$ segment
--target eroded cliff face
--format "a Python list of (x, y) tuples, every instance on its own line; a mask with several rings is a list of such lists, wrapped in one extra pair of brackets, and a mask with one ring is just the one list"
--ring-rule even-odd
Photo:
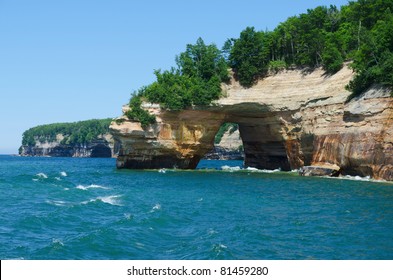
[(99, 138), (83, 145), (69, 145), (60, 143), (64, 138), (62, 134), (58, 134), (55, 141), (46, 141), (42, 142), (36, 138), (35, 145), (27, 146), (21, 146), (20, 151), (20, 156), (37, 156), (60, 157), (85, 157), (102, 158), (113, 157), (116, 155), (117, 151), (112, 135), (108, 134), (101, 135)]
[(338, 167), (341, 174), (368, 176), (378, 179), (393, 180), (393, 99), (388, 91), (377, 87), (372, 88), (358, 98), (346, 103), (345, 102), (350, 93), (344, 89), (354, 74), (346, 67), (333, 76), (326, 75), (321, 68), (311, 72), (296, 70), (286, 71), (267, 77), (250, 89), (243, 88), (236, 82), (223, 86), (225, 96), (210, 106), (176, 112), (166, 111), (153, 104), (144, 104), (145, 108), (156, 115), (157, 123), (143, 130), (139, 123), (121, 117), (121, 122), (111, 123), (111, 131), (120, 148), (117, 163), (118, 168), (195, 168), (201, 158), (213, 148), (214, 136), (223, 122), (238, 123), (245, 154), (245, 165), (262, 169), (276, 169), (289, 170), (308, 165), (333, 165)]
[(230, 129), (224, 133), (219, 143), (214, 145), (214, 148), (206, 154), (204, 155), (204, 159), (227, 160), (243, 160), (244, 156), (243, 143), (238, 129), (232, 131)]

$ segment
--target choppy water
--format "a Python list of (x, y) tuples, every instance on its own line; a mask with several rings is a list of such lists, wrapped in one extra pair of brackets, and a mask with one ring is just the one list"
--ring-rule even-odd
[(0, 156), (0, 259), (393, 259), (393, 184), (364, 181), (300, 177), (295, 173), (274, 172), (270, 173), (254, 170), (242, 170), (240, 161), (203, 161), (197, 171), (154, 170), (148, 171), (115, 170), (115, 159), (47, 158), (27, 158)]

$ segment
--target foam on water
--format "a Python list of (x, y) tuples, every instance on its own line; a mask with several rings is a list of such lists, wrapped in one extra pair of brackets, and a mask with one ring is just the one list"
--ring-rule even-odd
[(371, 181), (371, 180), (370, 176), (363, 177), (359, 176), (353, 176), (347, 175), (340, 178), (345, 179), (359, 181)]
[(240, 171), (241, 169), (241, 167), (237, 166), (232, 167), (232, 166), (225, 165), (220, 168), (224, 171), (232, 172), (236, 171)]
[(103, 202), (111, 205), (122, 206), (119, 202), (119, 198), (122, 196), (117, 195), (114, 195), (110, 196), (98, 197), (97, 200), (99, 200)]
[(217, 231), (213, 229), (209, 229), (208, 232), (209, 235), (213, 235), (219, 233)]
[(56, 246), (62, 246), (63, 248), (64, 244), (60, 239), (54, 239), (56, 238), (52, 239), (52, 244)]
[(46, 179), (49, 177), (44, 173), (39, 173), (35, 175), (40, 178)]
[(65, 201), (57, 200), (48, 200), (45, 202), (51, 205), (63, 207), (66, 206), (67, 203)]
[[(339, 179), (307, 178), (283, 173), (265, 174), (258, 170), (247, 170), (240, 161), (202, 161), (201, 167), (208, 171), (188, 171), (167, 169), (165, 175), (155, 171), (116, 170), (114, 159), (39, 158), (9, 157), (2, 161), (0, 156), (0, 202), (1, 207), (0, 240), (0, 254), (0, 259), (186, 259), (384, 259), (393, 259), (393, 184), (368, 182), (371, 178), (343, 177)], [(222, 171), (225, 164), (233, 173)], [(70, 172), (67, 177), (61, 176), (60, 171)], [(48, 178), (35, 175), (43, 171)]]
[(281, 169), (280, 168), (272, 170), (264, 169), (259, 169), (251, 167), (247, 167), (246, 170), (249, 171), (253, 172), (268, 173), (272, 173), (281, 172)]
[(102, 196), (89, 200), (90, 201), (85, 201), (80, 204), (87, 204), (97, 202), (101, 202), (112, 205), (117, 206), (123, 206), (119, 201), (120, 195), (109, 195), (111, 196), (106, 196), (100, 197)]
[(264, 169), (259, 169), (252, 167), (242, 168), (239, 166), (233, 166), (223, 165), (225, 166), (221, 166), (221, 170), (229, 172), (244, 171), (252, 172), (265, 173), (272, 173), (281, 172), (281, 170), (280, 168), (272, 170)]
[(156, 204), (152, 209), (151, 212), (157, 211), (161, 209), (161, 205), (160, 204)]
[(97, 189), (107, 189), (109, 188), (99, 185), (94, 184), (87, 186), (79, 185), (75, 188), (78, 189), (82, 190)]
[(363, 177), (359, 176), (355, 176), (345, 175), (346, 176), (332, 177), (326, 177), (328, 178), (344, 180), (359, 181), (367, 182), (380, 183), (388, 183), (392, 184), (393, 182), (390, 182), (385, 180), (381, 180), (373, 179), (369, 176)]
[(61, 176), (66, 177), (68, 176), (66, 172), (62, 171), (60, 173)]

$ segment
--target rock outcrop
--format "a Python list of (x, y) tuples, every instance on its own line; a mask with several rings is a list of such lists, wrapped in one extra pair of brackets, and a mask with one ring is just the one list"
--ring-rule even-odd
[(204, 159), (227, 160), (244, 160), (244, 154), (243, 145), (239, 130), (235, 129), (234, 131), (229, 130), (224, 133), (219, 143), (214, 145), (214, 148), (206, 154), (205, 153)]
[(304, 166), (299, 169), (299, 174), (302, 176), (324, 176), (335, 177), (340, 175), (340, 167), (336, 165), (332, 164), (324, 163), (326, 164), (321, 164), (313, 166)]
[(158, 105), (144, 104), (145, 109), (156, 115), (157, 123), (144, 129), (138, 123), (121, 116), (119, 122), (112, 122), (110, 129), (115, 139), (119, 144), (118, 168), (195, 168), (202, 157), (213, 148), (214, 137), (220, 126), (225, 122), (238, 123), (243, 144), (246, 166), (264, 169), (274, 169), (291, 170), (306, 166), (330, 164), (338, 166), (341, 174), (368, 176), (377, 179), (393, 180), (393, 99), (387, 90), (377, 87), (370, 88), (359, 97), (346, 102), (350, 93), (344, 89), (353, 76), (353, 72), (346, 66), (333, 76), (326, 75), (322, 69), (307, 72), (299, 70), (288, 70), (261, 80), (254, 87), (247, 89), (242, 87), (235, 81), (223, 86), (225, 96), (210, 106), (175, 112), (160, 109)]
[(103, 158), (114, 157), (116, 154), (116, 150), (113, 138), (110, 134), (105, 134), (90, 142), (83, 145), (75, 144), (77, 145), (72, 145), (62, 144), (61, 142), (64, 137), (60, 134), (58, 134), (55, 141), (46, 141), (42, 142), (37, 138), (34, 145), (27, 145), (21, 146), (20, 151), (20, 156), (36, 156), (59, 157), (84, 157)]

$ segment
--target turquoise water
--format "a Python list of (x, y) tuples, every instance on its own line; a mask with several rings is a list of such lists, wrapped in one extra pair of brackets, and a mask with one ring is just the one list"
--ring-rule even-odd
[(203, 161), (196, 171), (155, 170), (149, 171), (115, 170), (115, 159), (49, 158), (27, 158), (0, 156), (0, 259), (393, 259), (393, 184), (351, 180), (300, 177), (295, 173), (266, 173), (254, 170), (237, 170), (243, 164), (238, 161)]

